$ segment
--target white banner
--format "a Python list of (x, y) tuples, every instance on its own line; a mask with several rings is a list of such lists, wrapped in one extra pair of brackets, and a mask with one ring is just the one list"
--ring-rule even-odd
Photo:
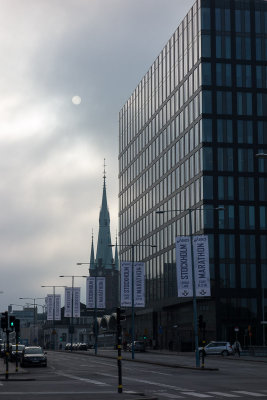
[[(132, 307), (132, 262), (126, 262), (121, 262), (121, 307)], [(145, 307), (145, 268), (144, 263), (140, 262), (134, 262), (134, 307)]]
[(66, 287), (65, 290), (65, 304), (64, 317), (71, 317), (72, 315), (72, 288), (70, 287)]
[[(105, 281), (105, 277), (96, 277), (98, 278), (92, 277), (88, 277), (87, 279), (86, 292), (86, 304), (87, 308), (95, 308), (95, 294), (97, 297), (97, 308), (104, 309), (106, 306), (106, 302)], [(97, 281), (97, 293), (95, 293), (95, 278)]]
[(132, 263), (130, 262), (121, 262), (121, 306), (124, 307), (131, 307), (132, 303)]
[(192, 267), (191, 244), (190, 237), (186, 236), (180, 236), (176, 238), (176, 263), (177, 279), (178, 297), (193, 297)]
[(46, 298), (47, 310), (47, 320), (61, 320), (61, 295), (55, 295), (55, 300), (53, 294), (48, 294)]
[(56, 294), (55, 297), (55, 320), (61, 320), (61, 296), (60, 294)]
[(104, 309), (106, 307), (105, 300), (106, 302), (105, 295), (105, 277), (98, 277), (96, 278), (97, 282), (97, 308), (102, 309), (100, 308)]
[[(67, 317), (80, 317), (80, 288), (78, 287), (74, 288), (70, 287), (66, 287), (65, 290), (65, 311), (64, 316)], [(73, 294), (73, 302), (72, 299), (72, 292)]]
[(137, 262), (135, 263), (134, 264), (134, 306), (137, 307), (145, 307), (145, 266), (143, 262)]
[(73, 317), (80, 317), (80, 287), (75, 287), (77, 288), (73, 288)]
[(95, 278), (93, 277), (88, 277), (86, 281), (86, 307), (89, 308), (95, 308)]
[(210, 281), (209, 258), (208, 235), (200, 235), (198, 236), (193, 236), (193, 248), (194, 260), (195, 282), (196, 296), (211, 296), (210, 289)]
[(53, 297), (55, 296), (51, 295), (47, 295), (46, 300), (47, 298), (46, 302), (47, 308), (47, 320), (53, 320)]

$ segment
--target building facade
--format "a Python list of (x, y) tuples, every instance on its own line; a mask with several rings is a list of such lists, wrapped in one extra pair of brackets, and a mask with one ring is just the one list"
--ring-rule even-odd
[[(121, 110), (119, 117), (119, 235), (121, 260), (132, 260), (128, 245), (135, 244), (135, 259), (146, 263), (146, 308), (136, 310), (137, 335), (150, 337), (159, 347), (166, 347), (172, 345), (178, 349), (193, 349), (193, 325), (192, 299), (177, 299), (175, 236), (188, 235), (190, 231), (188, 209), (192, 210), (192, 234), (208, 234), (210, 254), (211, 298), (198, 299), (198, 314), (203, 315), (206, 325), (208, 339), (234, 341), (236, 335), (243, 345), (264, 343), (265, 331), (261, 321), (266, 320), (267, 302), (267, 215), (266, 209), (267, 191), (266, 160), (255, 157), (257, 153), (267, 153), (267, 2), (263, 0), (197, 0)], [(158, 245), (156, 250), (141, 245)], [(174, 211), (158, 215), (157, 210)], [(217, 207), (224, 207), (224, 211), (217, 211)]]

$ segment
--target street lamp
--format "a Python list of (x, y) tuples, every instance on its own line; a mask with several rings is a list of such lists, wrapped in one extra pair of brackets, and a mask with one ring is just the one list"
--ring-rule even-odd
[[(95, 303), (94, 314), (94, 318), (95, 336), (95, 345), (94, 347), (95, 351), (95, 355), (97, 355), (98, 339), (98, 332), (97, 315), (97, 276), (95, 276)], [(86, 265), (91, 265), (91, 263), (83, 263), (79, 262), (75, 264), (79, 266)], [(88, 273), (90, 274), (90, 269), (89, 267)]]
[[(71, 352), (73, 349), (73, 297), (74, 279), (76, 277), (80, 277), (87, 278), (87, 276), (69, 275), (62, 275), (58, 277), (72, 278), (72, 300), (71, 315), (70, 326), (71, 344)], [(65, 306), (66, 308), (66, 303)]]
[(29, 298), (21, 297), (18, 299), (28, 300), (32, 300), (33, 302), (32, 306), (33, 304), (34, 306), (34, 325), (36, 325), (36, 300), (42, 299), (46, 299), (44, 298)]
[(53, 342), (54, 351), (56, 348), (56, 341), (55, 324), (55, 288), (64, 288), (67, 286), (57, 285), (41, 285), (42, 288), (53, 288), (53, 333), (52, 331), (53, 337)]
[(131, 248), (132, 260), (131, 259), (132, 265), (132, 359), (134, 359), (134, 353), (135, 355), (134, 346), (135, 328), (134, 305), (134, 248), (137, 247), (147, 247), (154, 248), (158, 247), (156, 245), (136, 244), (129, 244), (119, 245), (117, 244), (115, 245), (110, 244), (107, 246), (112, 247), (116, 247), (114, 246), (121, 247), (129, 247)]
[[(32, 306), (33, 304), (34, 306), (34, 331), (33, 329), (34, 333), (34, 337), (36, 334), (36, 300), (42, 299), (46, 299), (44, 298), (29, 298), (21, 297), (18, 299), (28, 300), (32, 300), (33, 302)], [(36, 339), (38, 338), (34, 338), (34, 342), (35, 340)]]
[[(198, 329), (198, 318), (197, 311), (196, 290), (195, 286), (194, 263), (193, 249), (192, 232), (192, 211), (199, 211), (204, 210), (203, 206), (198, 208), (178, 209), (162, 211), (156, 211), (156, 214), (162, 214), (170, 212), (188, 212), (189, 214), (189, 233), (191, 246), (192, 272), (193, 295), (193, 308), (194, 328), (195, 346), (196, 368), (200, 367), (200, 362), (199, 353), (198, 346), (199, 348)], [(207, 209), (210, 211), (215, 210), (220, 211), (226, 209), (223, 207), (215, 207), (217, 208)]]

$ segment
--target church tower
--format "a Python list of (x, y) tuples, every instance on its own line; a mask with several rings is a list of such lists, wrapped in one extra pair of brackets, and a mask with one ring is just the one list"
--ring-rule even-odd
[(114, 259), (111, 245), (110, 222), (110, 218), (107, 201), (106, 186), (106, 179), (105, 164), (104, 162), (103, 190), (101, 207), (99, 217), (99, 228), (96, 255), (94, 259), (94, 251), (93, 238), (92, 238), (90, 262), (90, 276), (102, 276), (106, 278), (106, 308), (105, 312), (112, 312), (118, 305), (119, 293), (118, 295), (119, 285), (119, 264), (117, 244), (117, 240), (116, 239), (115, 254)]

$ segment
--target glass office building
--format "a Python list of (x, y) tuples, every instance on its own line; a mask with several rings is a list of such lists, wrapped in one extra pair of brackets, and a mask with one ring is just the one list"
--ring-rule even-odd
[[(121, 110), (119, 117), (119, 232), (121, 260), (131, 260), (131, 252), (126, 246), (135, 244), (135, 259), (146, 263), (146, 309), (137, 310), (137, 336), (146, 335), (162, 348), (171, 343), (179, 349), (192, 349), (192, 335), (193, 323), (192, 300), (177, 299), (175, 236), (190, 234), (188, 208), (192, 209), (192, 234), (209, 234), (210, 266), (212, 297), (198, 300), (198, 314), (202, 314), (206, 324), (208, 339), (234, 340), (236, 335), (235, 327), (239, 327), (238, 338), (243, 345), (263, 344), (265, 333), (261, 321), (267, 319), (267, 259), (267, 160), (255, 157), (257, 153), (267, 153), (267, 2), (263, 0), (197, 0)], [(159, 210), (170, 211), (161, 215), (155, 213)], [(217, 211), (217, 207), (224, 207), (224, 211)], [(158, 245), (155, 250), (148, 245)]]

